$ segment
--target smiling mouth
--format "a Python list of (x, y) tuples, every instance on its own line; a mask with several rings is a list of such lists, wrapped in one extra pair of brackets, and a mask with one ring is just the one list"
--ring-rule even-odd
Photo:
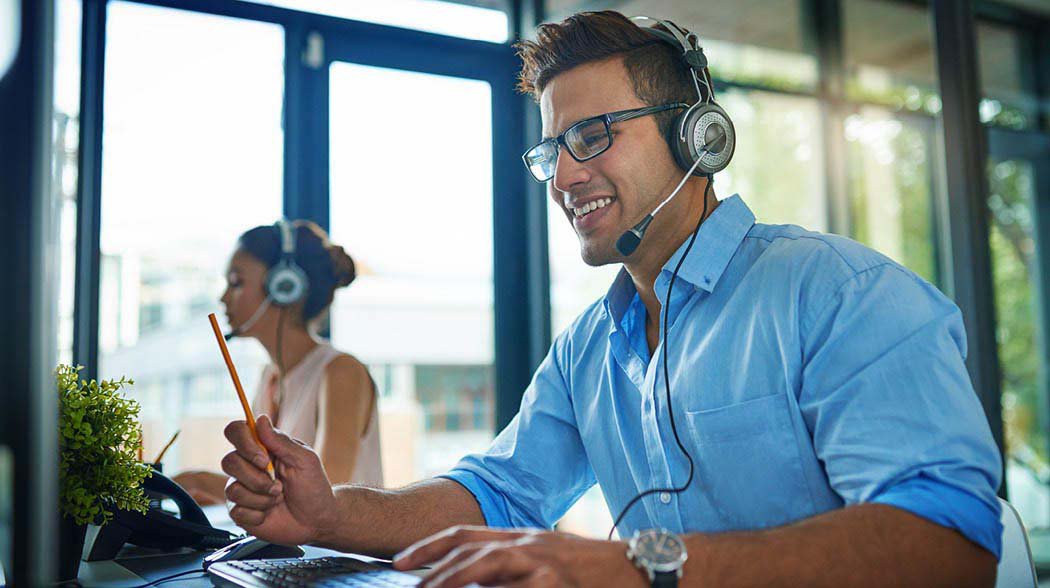
[(592, 201), (578, 208), (568, 207), (576, 219), (580, 219), (585, 217), (596, 210), (603, 208), (613, 202), (614, 198), (607, 197)]

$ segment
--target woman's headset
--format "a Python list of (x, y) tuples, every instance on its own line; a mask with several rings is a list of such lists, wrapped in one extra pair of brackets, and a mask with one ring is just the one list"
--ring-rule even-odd
[(306, 274), (295, 262), (296, 242), (294, 228), (286, 219), (281, 219), (274, 224), (278, 228), (281, 245), (281, 257), (277, 264), (270, 268), (266, 276), (265, 287), (268, 298), (277, 306), (287, 306), (292, 305), (302, 300), (308, 292), (309, 281)]
[[(687, 110), (676, 117), (669, 131), (668, 142), (677, 164), (684, 170), (689, 171), (700, 158), (699, 163), (693, 171), (693, 175), (708, 176), (722, 170), (729, 164), (735, 149), (735, 128), (727, 113), (715, 102), (713, 83), (707, 70), (708, 62), (697, 35), (682, 28), (670, 21), (643, 16), (631, 17), (634, 23), (660, 40), (682, 51), (681, 56), (689, 68), (698, 97), (697, 101)], [(643, 27), (639, 22), (654, 23)]]
[(264, 282), (266, 297), (245, 323), (223, 335), (227, 341), (246, 332), (256, 324), (271, 304), (283, 308), (296, 303), (305, 298), (309, 288), (309, 281), (307, 275), (295, 262), (296, 242), (294, 228), (286, 219), (279, 219), (274, 226), (278, 229), (281, 248), (281, 256), (278, 262), (268, 270)]

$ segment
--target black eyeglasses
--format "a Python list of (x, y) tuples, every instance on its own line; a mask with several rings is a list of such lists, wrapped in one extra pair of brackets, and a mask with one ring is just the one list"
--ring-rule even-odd
[(599, 156), (612, 146), (611, 124), (670, 110), (686, 108), (690, 105), (683, 103), (671, 103), (658, 106), (651, 106), (608, 113), (580, 121), (571, 126), (559, 136), (547, 139), (532, 147), (522, 155), (523, 162), (537, 181), (545, 182), (553, 178), (555, 171), (561, 145), (565, 146), (569, 154), (579, 163)]

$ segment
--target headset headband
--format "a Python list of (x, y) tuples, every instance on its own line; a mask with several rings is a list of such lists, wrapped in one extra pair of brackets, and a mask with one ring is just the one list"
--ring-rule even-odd
[(291, 225), (287, 220), (282, 218), (275, 223), (279, 227), (280, 234), (282, 257), (289, 259), (294, 258), (296, 246), (294, 235)]
[(295, 262), (296, 242), (294, 228), (286, 219), (280, 219), (275, 223), (280, 233), (281, 255), (280, 260), (267, 272), (266, 286), (268, 296), (276, 305), (285, 306), (299, 302), (306, 294), (308, 287), (308, 279), (305, 273)]
[[(682, 58), (689, 67), (698, 97), (698, 103), (702, 102), (711, 103), (714, 99), (713, 85), (708, 80), (706, 70), (708, 63), (698, 36), (694, 33), (689, 32), (670, 21), (644, 16), (629, 17), (632, 22), (670, 44), (682, 48)], [(700, 90), (702, 84), (708, 91), (706, 95)], [(641, 25), (639, 21), (654, 24)], [(655, 28), (662, 25), (666, 30)]]

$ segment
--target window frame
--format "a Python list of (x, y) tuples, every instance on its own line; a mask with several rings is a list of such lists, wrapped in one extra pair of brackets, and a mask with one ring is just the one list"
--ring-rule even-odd
[[(502, 429), (517, 412), (524, 391), (549, 342), (547, 295), (535, 286), (547, 283), (545, 227), (542, 201), (535, 202), (519, 157), (527, 143), (525, 100), (514, 92), (517, 60), (510, 42), (491, 43), (232, 0), (125, 0), (130, 2), (172, 9), (279, 24), (285, 28), (284, 137), (283, 214), (289, 218), (309, 218), (329, 230), (328, 140), (328, 65), (335, 59), (368, 65), (485, 80), (492, 84), (493, 184), (493, 236), (495, 419), (497, 430)], [(99, 312), (101, 167), (107, 0), (84, 0), (81, 104), (80, 171), (78, 184), (76, 292), (74, 306), (74, 362), (85, 366), (84, 377), (97, 377), (99, 354)], [(324, 54), (320, 64), (304, 58), (304, 52), (321, 38)], [(521, 2), (514, 2), (509, 15), (512, 30), (518, 30), (516, 16), (522, 13)], [(522, 287), (521, 277), (526, 275), (528, 287)], [(525, 308), (542, 312), (521, 312)]]

